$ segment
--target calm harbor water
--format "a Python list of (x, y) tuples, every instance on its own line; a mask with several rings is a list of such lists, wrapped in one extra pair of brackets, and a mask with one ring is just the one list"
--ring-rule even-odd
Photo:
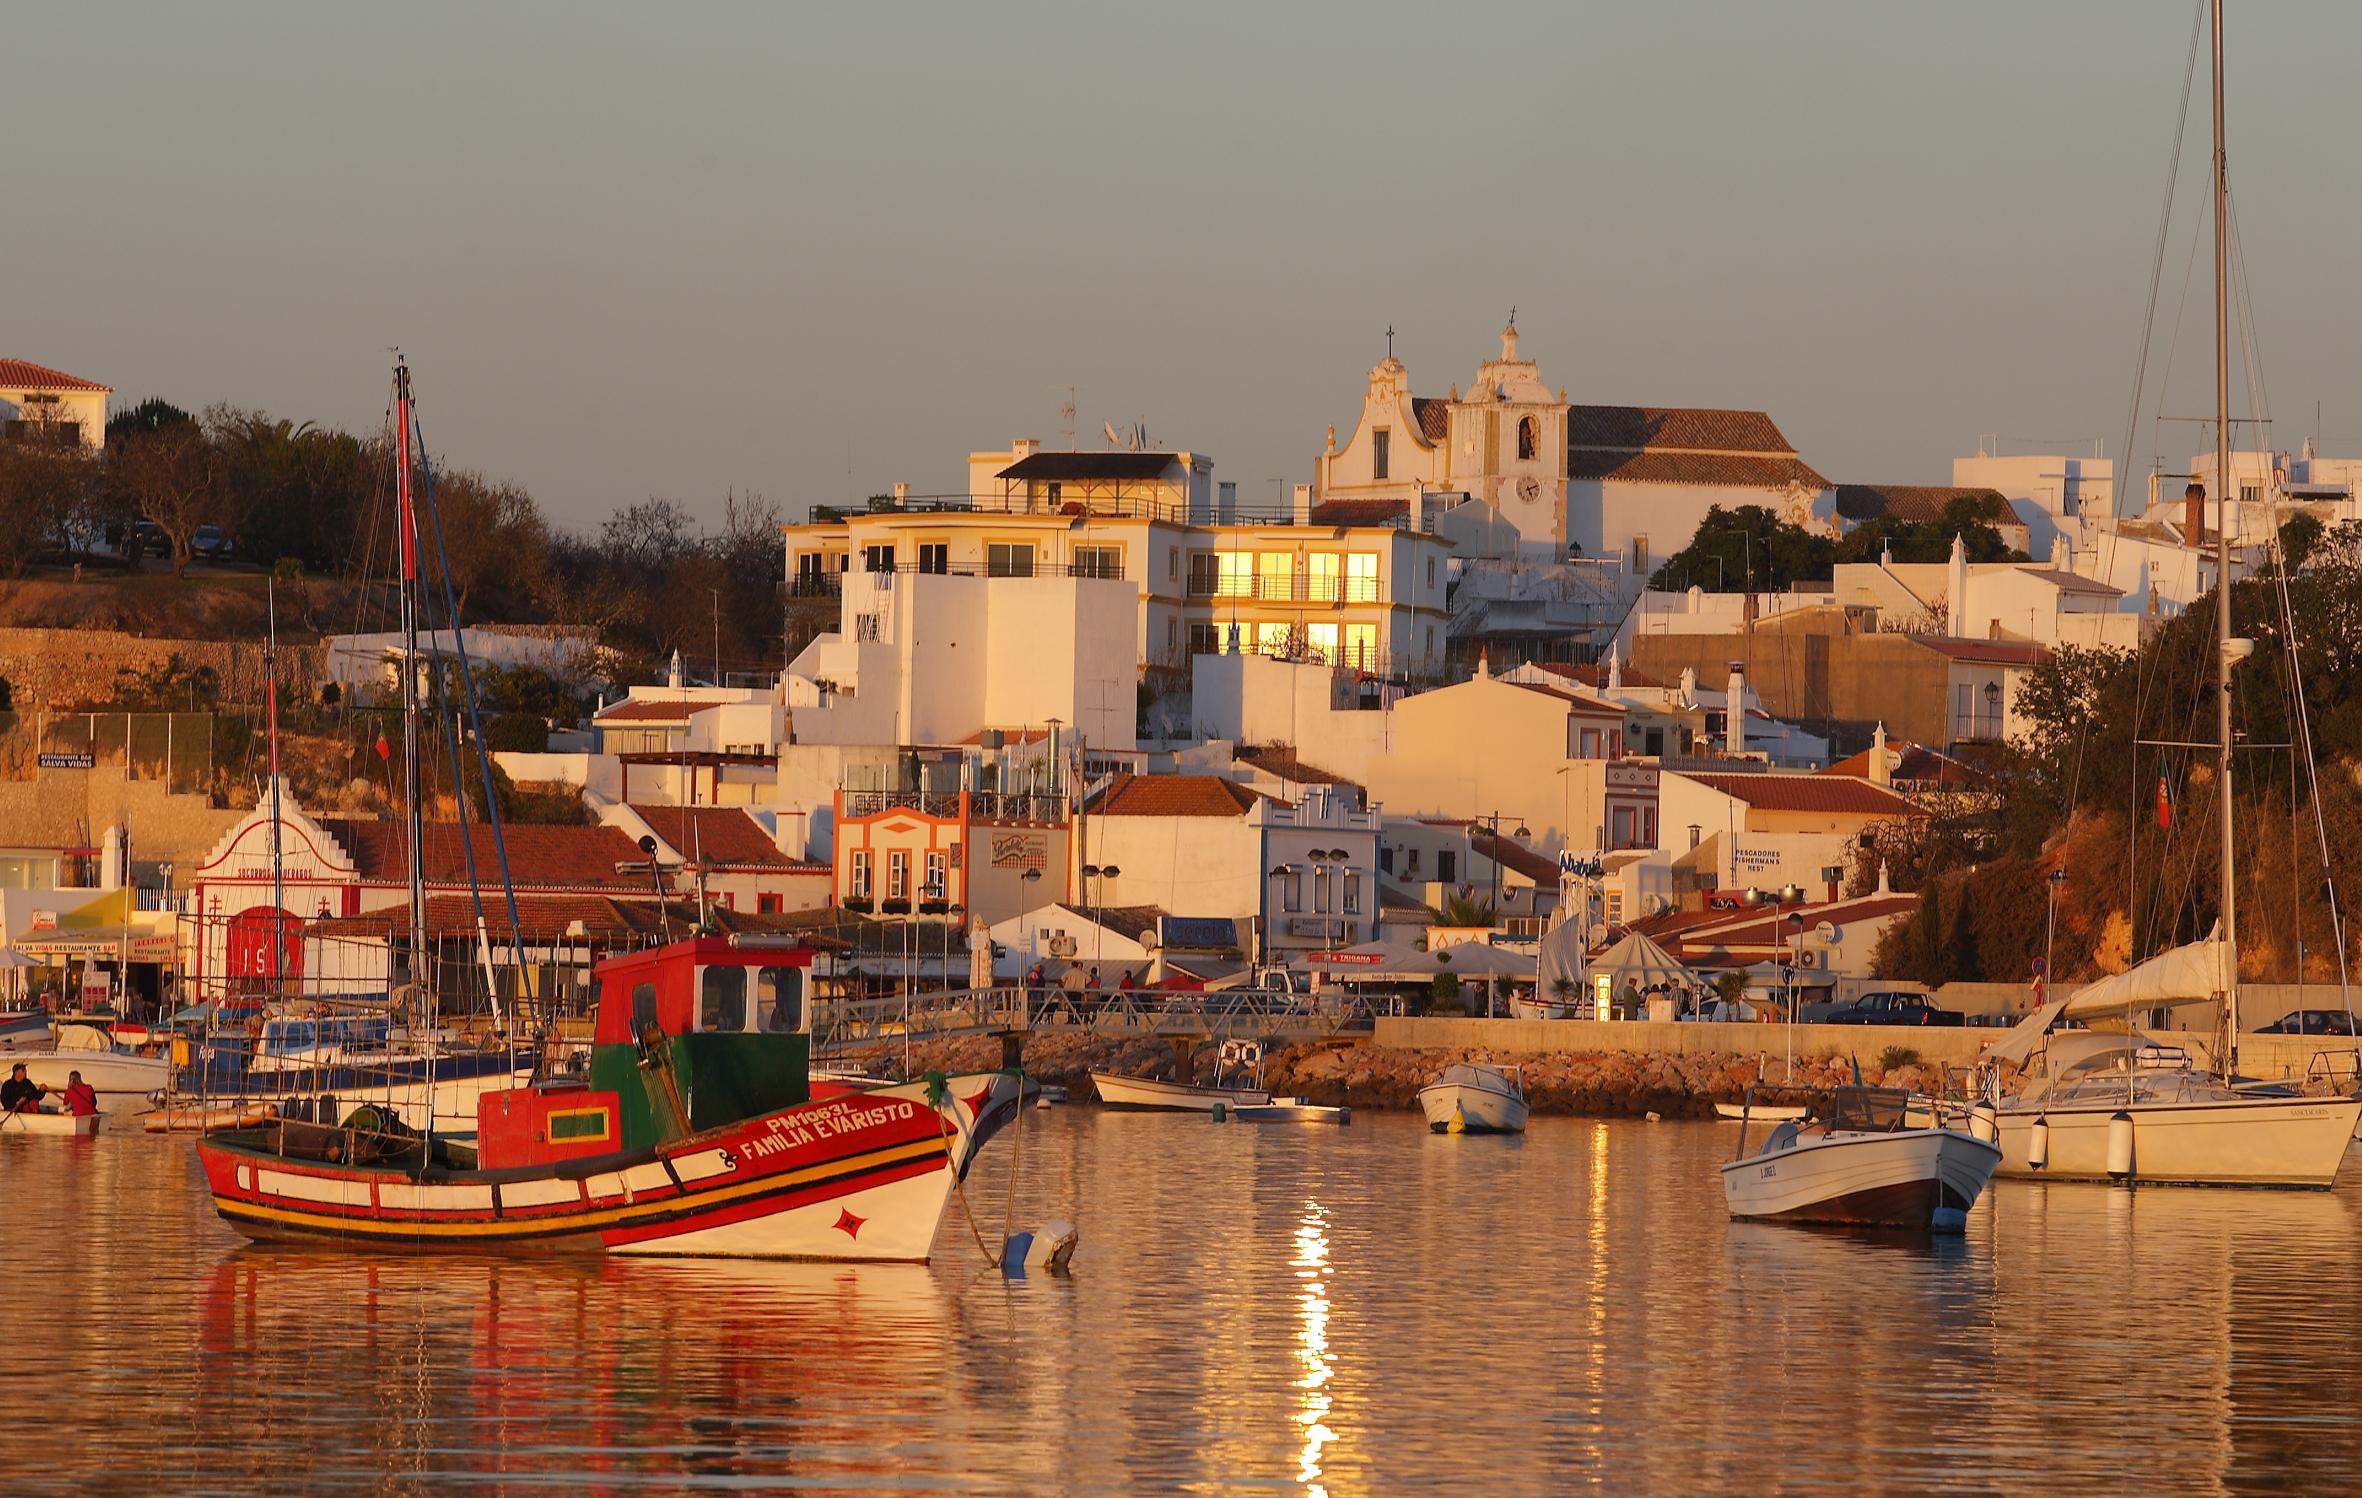
[[(1009, 1284), (984, 1267), (956, 1208), (931, 1267), (863, 1267), (606, 1260), (382, 1259), (247, 1247), (213, 1218), (184, 1141), (118, 1133), (91, 1140), (0, 1138), (9, 1329), (20, 1375), (1, 1385), (13, 1486), (82, 1493), (867, 1491), (1364, 1493), (1447, 1485), (1487, 1492), (2362, 1491), (2361, 1161), (2330, 1195), (2264, 1194), (1996, 1184), (1962, 1238), (1930, 1243), (1726, 1221), (1711, 1167), (1732, 1142), (1727, 1126), (1539, 1119), (1524, 1139), (1435, 1138), (1408, 1115), (1361, 1115), (1350, 1129), (1276, 1128), (1075, 1108), (1026, 1116), (1018, 1225), (1071, 1214), (1084, 1235), (1073, 1275)], [(969, 1200), (996, 1242), (1012, 1148), (1005, 1135), (970, 1182)]]

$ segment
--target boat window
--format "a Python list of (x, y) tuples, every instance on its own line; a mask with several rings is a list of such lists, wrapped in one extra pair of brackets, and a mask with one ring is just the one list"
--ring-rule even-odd
[(770, 967), (759, 970), (757, 981), (758, 1022), (765, 1033), (793, 1033), (803, 1029), (803, 1013), (801, 975), (800, 969), (784, 967)]
[(701, 975), (698, 1029), (705, 1032), (737, 1032), (746, 1029), (746, 969), (734, 966), (707, 967)]
[(633, 986), (631, 997), (631, 1021), (633, 1033), (636, 1037), (644, 1028), (657, 1023), (657, 1002), (656, 989), (654, 983), (644, 983)]

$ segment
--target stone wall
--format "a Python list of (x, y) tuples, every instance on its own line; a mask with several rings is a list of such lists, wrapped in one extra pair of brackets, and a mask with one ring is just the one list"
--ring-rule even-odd
[[(40, 709), (71, 709), (114, 702), (118, 672), (146, 673), (165, 666), (177, 654), (190, 669), (210, 666), (221, 678), (221, 701), (233, 704), (259, 703), (264, 695), (263, 648), (259, 642), (149, 638), (111, 631), (72, 629), (0, 628), (0, 675), (11, 684), (15, 708), (24, 715)], [(326, 676), (322, 645), (281, 645), (281, 679), (303, 693)]]
[[(172, 794), (162, 781), (129, 779), (121, 769), (103, 768), (85, 771), (44, 771), (37, 780), (0, 783), (0, 836), (13, 845), (38, 847), (97, 846), (109, 825), (126, 827), (132, 840), (132, 857), (139, 864), (169, 861), (186, 870), (211, 851), (245, 812), (212, 807), (204, 794)], [(188, 882), (176, 873), (176, 885)]]

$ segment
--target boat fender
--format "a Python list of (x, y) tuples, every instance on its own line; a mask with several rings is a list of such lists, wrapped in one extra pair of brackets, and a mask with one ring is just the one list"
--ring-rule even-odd
[(1661, 1114), (1655, 1111), (1650, 1111), (1645, 1114), (1645, 1120), (1650, 1123), (1657, 1123), (1662, 1122), (1662, 1118)]
[(1996, 1109), (1988, 1102), (1980, 1101), (1970, 1109), (1970, 1132), (1973, 1137), (1983, 1142), (1998, 1143), (1998, 1121)]
[(1220, 1123), (1228, 1121), (1228, 1105), (1224, 1102), (1218, 1101), (1213, 1104), (1211, 1111), (1212, 1122)]
[(2048, 1157), (2049, 1128), (2046, 1116), (2038, 1115), (2029, 1127), (2027, 1160), (2030, 1169), (2039, 1171), (2047, 1167)]
[(2108, 1126), (2106, 1167), (2110, 1179), (2129, 1182), (2135, 1172), (2135, 1123), (2129, 1112), (2120, 1110), (2111, 1116)]

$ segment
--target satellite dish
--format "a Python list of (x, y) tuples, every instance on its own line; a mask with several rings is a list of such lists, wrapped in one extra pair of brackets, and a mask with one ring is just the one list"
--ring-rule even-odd
[(1815, 927), (1815, 935), (1824, 944), (1837, 944), (1842, 936), (1841, 929), (1834, 923), (1824, 920)]

